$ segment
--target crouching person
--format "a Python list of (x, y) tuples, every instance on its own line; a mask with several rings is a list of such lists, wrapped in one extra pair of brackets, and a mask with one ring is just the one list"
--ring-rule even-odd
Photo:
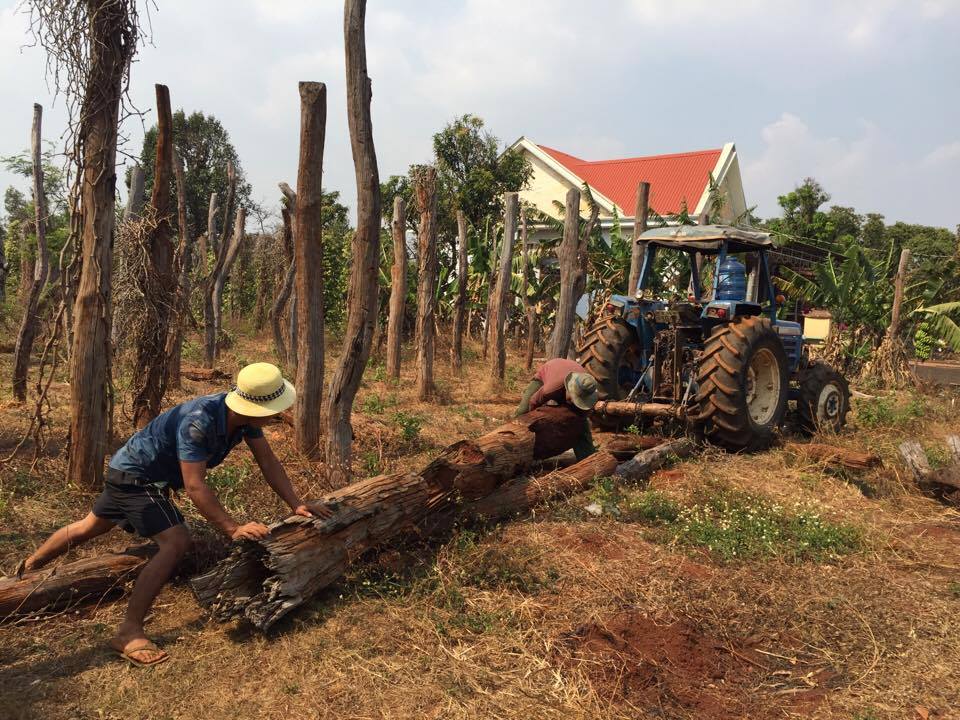
[(583, 431), (573, 448), (578, 461), (583, 459), (596, 452), (591, 433), (589, 420), (586, 416), (591, 412), (598, 399), (598, 390), (595, 378), (576, 362), (562, 358), (557, 358), (548, 361), (540, 366), (524, 392), (515, 414), (519, 416), (546, 404), (565, 405), (584, 416)]
[(125, 615), (109, 645), (134, 665), (147, 666), (164, 662), (169, 656), (146, 637), (143, 621), (156, 597), (190, 547), (191, 540), (182, 515), (170, 498), (171, 491), (184, 490), (202, 515), (232, 540), (259, 539), (268, 534), (268, 526), (256, 521), (241, 522), (231, 516), (205, 481), (207, 470), (217, 466), (242, 439), (250, 449), (267, 483), (295, 514), (311, 516), (311, 511), (303, 504), (261, 430), (277, 414), (291, 407), (296, 397), (294, 386), (283, 378), (278, 368), (268, 363), (256, 363), (241, 369), (233, 390), (191, 399), (161, 414), (127, 440), (110, 460), (103, 491), (85, 518), (58, 530), (18, 567), (18, 574), (38, 569), (78, 545), (117, 527), (155, 541), (158, 551), (141, 570), (131, 593)]

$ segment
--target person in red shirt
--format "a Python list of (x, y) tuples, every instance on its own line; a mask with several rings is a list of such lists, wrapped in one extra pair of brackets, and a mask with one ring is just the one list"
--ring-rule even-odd
[[(597, 380), (575, 361), (557, 357), (544, 363), (537, 371), (524, 392), (516, 412), (518, 416), (549, 403), (557, 405), (566, 404), (577, 412), (585, 416), (592, 410), (598, 399)], [(596, 452), (590, 429), (589, 420), (584, 417), (584, 433), (579, 437), (573, 448), (578, 461)]]

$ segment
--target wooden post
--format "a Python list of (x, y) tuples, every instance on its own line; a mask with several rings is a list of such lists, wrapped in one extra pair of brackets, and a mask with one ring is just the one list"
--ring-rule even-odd
[(563, 237), (558, 252), (560, 267), (560, 289), (554, 327), (547, 348), (547, 359), (566, 358), (570, 348), (577, 303), (579, 299), (575, 292), (578, 276), (580, 271), (579, 258), (579, 239), (578, 232), (580, 192), (577, 188), (570, 188), (566, 196)]
[(182, 160), (174, 150), (174, 169), (177, 192), (177, 199), (179, 242), (176, 261), (178, 280), (175, 314), (169, 335), (166, 353), (167, 359), (167, 388), (179, 389), (181, 385), (180, 377), (182, 344), (183, 344), (185, 319), (189, 313), (191, 286), (191, 270), (193, 262), (193, 244), (187, 217), (184, 171)]
[(70, 355), (70, 448), (66, 482), (77, 487), (98, 487), (101, 483), (109, 422), (110, 392), (109, 388), (112, 248), (115, 224), (116, 156), (119, 106), (123, 81), (137, 45), (124, 40), (130, 21), (128, 3), (118, 3), (107, 0), (89, 0), (88, 5), (89, 27), (83, 29), (89, 36), (83, 99), (77, 118), (80, 122), (78, 144), (82, 151), (78, 215), (76, 221), (80, 234), (79, 259), (80, 271), (74, 303), (72, 344)]
[(510, 287), (513, 249), (515, 243), (517, 227), (518, 193), (509, 192), (504, 195), (505, 214), (504, 219), (504, 234), (501, 246), (499, 268), (495, 294), (492, 299), (490, 312), (492, 324), (491, 335), (493, 350), (489, 378), (492, 386), (498, 385), (505, 377), (505, 344), (506, 322), (511, 304)]
[(329, 481), (334, 488), (342, 486), (350, 481), (353, 431), (351, 421), (353, 404), (371, 351), (372, 338), (379, 311), (379, 271), (381, 204), (379, 177), (370, 110), (372, 95), (371, 79), (368, 75), (365, 39), (365, 20), (366, 0), (344, 0), (344, 32), (348, 122), (357, 188), (357, 225), (351, 241), (352, 264), (347, 299), (348, 315), (342, 353), (331, 380), (324, 406), (326, 422), (326, 461)]
[(292, 220), (290, 210), (285, 205), (281, 210), (282, 221), (281, 234), (281, 243), (284, 248), (287, 259), (287, 267), (281, 287), (270, 310), (269, 314), (275, 347), (279, 362), (284, 365), (289, 365), (291, 356), (297, 351), (292, 342), (288, 350), (284, 340), (282, 325), (282, 318), (284, 310), (291, 296), (295, 279), (295, 261), (293, 257), (292, 228)]
[(175, 304), (176, 280), (173, 271), (173, 255), (171, 215), (171, 184), (174, 176), (172, 124), (169, 91), (165, 85), (157, 84), (155, 88), (158, 120), (154, 179), (150, 204), (154, 225), (145, 239), (147, 246), (144, 250), (145, 266), (134, 271), (143, 296), (149, 307), (140, 320), (136, 342), (136, 362), (132, 384), (132, 410), (134, 427), (141, 428), (159, 414), (166, 383), (166, 349), (171, 307)]
[(532, 369), (533, 359), (538, 338), (538, 330), (539, 326), (536, 316), (536, 308), (529, 296), (528, 276), (531, 271), (530, 257), (527, 234), (527, 222), (526, 215), (521, 213), (521, 240), (523, 256), (523, 275), (522, 292), (527, 328), (527, 340), (525, 360), (526, 371)]
[(224, 239), (220, 249), (224, 249), (223, 258), (223, 263), (214, 284), (214, 303), (216, 323), (216, 351), (219, 356), (219, 347), (222, 330), (222, 311), (224, 287), (231, 274), (234, 264), (240, 255), (244, 245), (245, 233), (246, 209), (241, 206), (236, 211), (233, 231), (229, 238)]
[(628, 296), (633, 298), (636, 294), (645, 248), (645, 244), (640, 241), (640, 237), (647, 229), (649, 206), (649, 198), (650, 184), (642, 180), (638, 185), (636, 197), (635, 215), (629, 276), (627, 291)]
[(453, 331), (453, 341), (451, 353), (451, 362), (454, 373), (458, 375), (462, 374), (462, 357), (463, 339), (466, 319), (468, 286), (469, 280), (467, 223), (465, 215), (462, 210), (457, 210), (456, 217), (458, 230), (457, 251), (457, 279), (458, 287), (454, 314)]
[(895, 280), (894, 294), (891, 321), (888, 331), (888, 335), (893, 339), (898, 337), (900, 332), (901, 326), (902, 306), (904, 294), (905, 281), (911, 252), (908, 248), (903, 248), (900, 257), (897, 274)]
[(406, 219), (405, 208), (403, 198), (397, 195), (394, 199), (391, 228), (393, 244), (393, 264), (391, 270), (391, 290), (389, 302), (389, 311), (387, 337), (387, 354), (386, 369), (389, 376), (396, 379), (400, 378), (402, 335), (407, 284)]
[(418, 273), (416, 333), (417, 357), (417, 397), (422, 401), (431, 398), (435, 391), (433, 378), (435, 293), (437, 278), (436, 205), (436, 168), (429, 166), (420, 166), (413, 174), (414, 189), (420, 215), (418, 231)]
[(295, 274), (294, 285), (297, 301), (294, 313), (296, 320), (296, 343), (291, 339), (291, 353), (297, 357), (296, 381), (297, 397), (294, 409), (294, 424), (296, 443), (299, 450), (312, 460), (320, 457), (321, 416), (324, 364), (323, 248), (321, 206), (322, 202), (322, 180), (326, 111), (326, 86), (318, 82), (300, 82), (301, 113), (300, 146), (293, 234)]
[[(26, 398), (27, 377), (30, 357), (38, 326), (37, 312), (41, 295), (47, 281), (49, 262), (46, 238), (46, 228), (47, 212), (41, 151), (42, 137), (42, 106), (34, 103), (31, 136), (31, 150), (34, 205), (34, 226), (37, 244), (37, 253), (33, 270), (33, 280), (23, 304), (23, 313), (14, 351), (13, 391), (16, 399), (22, 403)], [(26, 242), (21, 247), (26, 250)]]
[(229, 221), (233, 209), (237, 180), (234, 165), (228, 161), (227, 171), (228, 185), (221, 240), (217, 241), (216, 233), (208, 233), (207, 240), (214, 254), (215, 259), (213, 268), (205, 280), (204, 295), (204, 367), (212, 368), (216, 358), (220, 311), (216, 301), (216, 287), (226, 258)]

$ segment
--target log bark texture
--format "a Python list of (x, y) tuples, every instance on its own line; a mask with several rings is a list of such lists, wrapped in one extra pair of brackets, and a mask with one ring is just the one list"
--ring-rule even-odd
[(638, 185), (636, 199), (634, 227), (631, 250), (631, 260), (627, 291), (628, 296), (633, 297), (635, 296), (642, 266), (643, 257), (645, 250), (644, 243), (640, 242), (640, 237), (647, 229), (649, 206), (649, 196), (650, 186), (648, 182), (641, 181)]
[(368, 75), (365, 39), (365, 20), (366, 0), (344, 0), (344, 35), (346, 59), (347, 114), (357, 189), (357, 225), (351, 241), (352, 262), (347, 297), (347, 321), (342, 351), (331, 379), (323, 410), (326, 434), (326, 462), (329, 481), (334, 488), (350, 481), (353, 433), (351, 419), (353, 406), (371, 350), (373, 334), (379, 311), (379, 271), (381, 204), (379, 177), (370, 110), (373, 86)]
[(83, 153), (79, 175), (80, 276), (76, 288), (70, 358), (70, 449), (66, 481), (78, 487), (95, 487), (101, 484), (107, 440), (109, 397), (112, 245), (115, 224), (116, 160), (119, 104), (122, 84), (136, 48), (125, 38), (124, 31), (129, 25), (129, 5), (108, 0), (88, 0), (89, 48), (84, 96), (79, 113), (78, 141)]
[(146, 309), (138, 325), (138, 335), (136, 339), (136, 360), (132, 382), (132, 410), (134, 427), (141, 428), (159, 414), (166, 383), (166, 350), (171, 311), (176, 302), (177, 284), (173, 266), (171, 187), (174, 176), (174, 155), (172, 119), (169, 91), (166, 86), (158, 84), (155, 88), (157, 105), (158, 127), (156, 145), (155, 172), (150, 205), (153, 225), (146, 238), (147, 247), (143, 248), (144, 266), (134, 269), (139, 289), (145, 301)]
[(457, 210), (456, 217), (458, 231), (457, 240), (457, 294), (455, 304), (453, 324), (453, 335), (451, 351), (451, 364), (453, 372), (458, 375), (462, 374), (462, 360), (463, 340), (466, 320), (468, 284), (469, 280), (467, 223), (465, 215), (462, 210)]
[(327, 519), (294, 516), (272, 526), (270, 535), (261, 541), (245, 543), (210, 572), (191, 581), (199, 601), (210, 608), (217, 620), (245, 617), (264, 630), (320, 590), (337, 580), (353, 560), (366, 550), (411, 531), (430, 517), (448, 514), (459, 502), (468, 504), (488, 495), (503, 483), (529, 468), (534, 461), (553, 456), (572, 446), (583, 427), (584, 417), (564, 407), (544, 407), (528, 413), (473, 441), (461, 441), (451, 445), (419, 473), (385, 475), (359, 481), (317, 500), (335, 512)]
[(515, 191), (504, 194), (504, 233), (501, 248), (495, 293), (491, 299), (490, 313), (492, 325), (490, 330), (493, 349), (489, 375), (490, 386), (498, 387), (505, 375), (506, 354), (505, 347), (506, 323), (510, 307), (510, 291), (513, 251), (516, 239), (518, 206), (518, 195)]
[(386, 369), (389, 376), (399, 380), (400, 375), (403, 320), (407, 285), (406, 218), (403, 198), (398, 195), (394, 199), (391, 229), (393, 244), (393, 264), (391, 270), (391, 290), (389, 302), (389, 312), (387, 334), (387, 354)]
[(299, 87), (301, 102), (300, 145), (293, 238), (294, 242), (296, 343), (291, 338), (291, 353), (297, 356), (296, 380), (297, 396), (294, 408), (296, 444), (299, 450), (312, 460), (320, 457), (321, 416), (324, 364), (323, 252), (322, 223), (322, 180), (326, 114), (326, 85), (318, 82), (300, 82)]
[(418, 231), (418, 274), (416, 327), (417, 369), (416, 387), (418, 399), (422, 401), (430, 399), (435, 393), (433, 370), (435, 350), (434, 326), (437, 274), (438, 270), (436, 217), (437, 209), (436, 186), (436, 168), (429, 166), (418, 168), (413, 177), (414, 190), (420, 216)]
[(579, 297), (575, 293), (580, 268), (579, 261), (579, 235), (578, 231), (580, 195), (578, 188), (570, 188), (566, 196), (563, 237), (558, 252), (560, 267), (560, 289), (554, 326), (547, 348), (546, 359), (565, 358), (570, 350), (573, 329)]
[(49, 259), (46, 238), (46, 230), (47, 210), (41, 154), (42, 134), (42, 106), (34, 103), (31, 137), (32, 180), (35, 211), (33, 224), (37, 243), (37, 252), (33, 268), (33, 278), (23, 302), (23, 313), (14, 351), (13, 393), (16, 399), (21, 402), (25, 401), (29, 362), (39, 323), (37, 316), (40, 298), (46, 283), (49, 270)]

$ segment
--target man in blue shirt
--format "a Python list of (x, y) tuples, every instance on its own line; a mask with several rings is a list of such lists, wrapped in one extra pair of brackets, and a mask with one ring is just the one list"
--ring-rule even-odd
[[(159, 550), (143, 568), (132, 591), (124, 619), (110, 644), (120, 654), (135, 665), (152, 665), (168, 660), (168, 655), (145, 636), (143, 624), (151, 604), (188, 549), (191, 541), (181, 514), (170, 498), (170, 491), (184, 490), (203, 516), (234, 540), (255, 540), (268, 535), (268, 528), (260, 522), (240, 523), (229, 515), (205, 481), (206, 470), (218, 466), (242, 438), (250, 449), (267, 483), (296, 514), (310, 517), (313, 513), (303, 504), (261, 430), (278, 413), (288, 409), (295, 401), (296, 391), (273, 364), (255, 363), (239, 371), (236, 386), (229, 392), (203, 396), (181, 404), (161, 414), (134, 435), (112, 457), (107, 470), (104, 489), (86, 518), (55, 531), (18, 569), (18, 573), (38, 569), (76, 545), (103, 534), (116, 526), (154, 540)], [(318, 514), (329, 514), (324, 508), (315, 508)]]

